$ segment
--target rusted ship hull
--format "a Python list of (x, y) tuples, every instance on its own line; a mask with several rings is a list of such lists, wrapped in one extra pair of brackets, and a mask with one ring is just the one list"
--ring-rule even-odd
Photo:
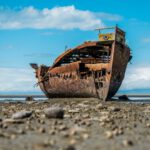
[(123, 80), (126, 68), (131, 56), (130, 55), (130, 49), (126, 45), (116, 41), (117, 40), (111, 40), (105, 41), (106, 40), (102, 41), (87, 42), (73, 49), (68, 50), (58, 57), (54, 63), (51, 67), (42, 66), (38, 67), (32, 64), (32, 66), (36, 71), (36, 76), (38, 79), (38, 83), (40, 87), (47, 97), (51, 98), (56, 97), (98, 97), (99, 99), (106, 100), (106, 98), (110, 98), (115, 95), (119, 88)]

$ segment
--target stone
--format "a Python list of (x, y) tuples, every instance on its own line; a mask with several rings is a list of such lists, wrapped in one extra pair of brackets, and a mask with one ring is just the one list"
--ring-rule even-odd
[(22, 119), (30, 117), (32, 115), (32, 111), (20, 111), (22, 112), (18, 112), (12, 115), (12, 118), (15, 119)]
[(21, 120), (17, 120), (9, 118), (10, 119), (5, 119), (3, 122), (3, 124), (20, 124), (25, 122)]
[(67, 114), (66, 115), (65, 113), (64, 118), (71, 118), (71, 115)]
[(147, 106), (145, 110), (143, 111), (146, 113), (150, 113), (150, 106)]
[(113, 133), (110, 131), (106, 131), (105, 134), (108, 139), (114, 138), (113, 137)]
[(49, 118), (56, 118), (63, 119), (64, 115), (64, 111), (63, 108), (59, 107), (49, 107), (51, 108), (46, 108), (44, 111), (46, 117)]
[(36, 113), (38, 114), (42, 112), (40, 109), (36, 109), (35, 112)]
[(110, 119), (108, 115), (103, 115), (105, 116), (101, 116), (99, 120), (101, 122), (110, 122)]
[(86, 126), (89, 127), (93, 124), (89, 121), (87, 123), (86, 121)]
[(120, 100), (130, 100), (127, 95), (122, 95), (117, 98)]
[(55, 143), (55, 141), (50, 139), (45, 139), (43, 143), (49, 146), (53, 146)]
[(62, 136), (66, 138), (68, 138), (70, 136), (68, 132), (64, 131), (63, 133), (62, 131)]
[(93, 121), (100, 121), (100, 118), (98, 117), (92, 117), (88, 120)]
[(80, 104), (77, 105), (77, 107), (85, 108), (89, 107), (89, 105), (80, 103)]
[(116, 112), (120, 111), (121, 109), (118, 107), (110, 106), (112, 107), (109, 107), (110, 110)]
[(150, 123), (148, 123), (147, 122), (146, 127), (150, 128)]
[(11, 134), (10, 137), (10, 139), (14, 140), (14, 138), (15, 140), (17, 136), (15, 134)]
[(82, 136), (84, 140), (88, 139), (89, 138), (89, 134), (85, 133), (82, 135)]
[(63, 150), (76, 150), (75, 146), (74, 145), (70, 145), (68, 146)]
[(91, 116), (89, 114), (85, 114), (81, 117), (85, 118), (89, 118)]
[(77, 140), (73, 138), (74, 139), (72, 139), (69, 141), (70, 145), (73, 145), (77, 143)]
[(43, 143), (45, 142), (41, 143), (38, 143), (33, 145), (34, 149), (38, 149), (41, 150), (41, 149), (46, 148), (50, 146), (48, 143)]
[(107, 124), (104, 122), (100, 122), (99, 126), (100, 125), (102, 127), (103, 127)]
[(34, 98), (31, 96), (27, 96), (25, 100), (26, 101), (34, 101)]
[(20, 129), (16, 132), (19, 134), (25, 134), (25, 131), (22, 129)]
[(123, 134), (123, 130), (121, 129), (115, 129), (113, 132), (114, 135), (119, 136), (117, 135), (122, 135)]
[(124, 146), (133, 146), (133, 142), (130, 140), (123, 140), (123, 142), (122, 142)]
[(81, 111), (78, 109), (71, 109), (67, 111), (70, 113), (79, 113)]
[(61, 125), (58, 127), (59, 131), (63, 131), (68, 129), (67, 126), (63, 125)]
[(71, 128), (69, 132), (70, 135), (74, 135), (78, 133), (86, 133), (88, 131), (86, 129), (78, 126), (75, 126)]
[(103, 104), (99, 103), (100, 104), (96, 105), (96, 109), (99, 109), (103, 108)]
[(38, 132), (41, 133), (45, 133), (46, 132), (45, 128), (42, 127), (38, 129)]
[(57, 132), (53, 129), (52, 129), (47, 132), (51, 135), (55, 135), (56, 133)]
[(55, 144), (56, 142), (56, 141), (52, 139), (48, 141), (50, 142), (49, 143), (51, 146)]
[(43, 120), (39, 120), (40, 125), (41, 124), (45, 124), (45, 121)]

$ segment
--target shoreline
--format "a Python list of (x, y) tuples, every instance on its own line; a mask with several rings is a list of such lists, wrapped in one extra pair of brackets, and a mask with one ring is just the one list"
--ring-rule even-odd
[[(20, 102), (24, 102), (28, 101), (27, 99), (29, 98), (29, 101), (43, 101), (52, 100), (59, 99), (61, 102), (61, 99), (67, 99), (65, 100), (74, 99), (82, 99), (87, 100), (91, 98), (48, 98), (44, 95), (21, 95), (17, 94), (13, 95), (6, 95), (0, 94), (0, 103), (4, 103), (11, 102), (9, 103), (13, 102), (11, 103)], [(123, 96), (120, 94), (115, 95), (112, 99), (110, 99), (105, 102), (115, 102), (122, 103), (120, 102), (131, 103), (146, 103), (144, 104), (148, 103), (149, 105), (150, 101), (150, 94), (131, 94), (125, 95), (130, 99), (128, 100), (119, 99), (120, 96)], [(95, 98), (96, 99), (99, 101), (100, 101), (99, 99)]]

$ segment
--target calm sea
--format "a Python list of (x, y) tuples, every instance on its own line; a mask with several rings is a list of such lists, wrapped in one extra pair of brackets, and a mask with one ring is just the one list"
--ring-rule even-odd
[[(131, 100), (126, 101), (118, 100), (118, 97), (117, 96), (112, 98), (114, 99), (112, 100), (122, 102), (138, 103), (142, 104), (145, 103), (150, 103), (150, 96), (146, 97), (148, 96), (144, 97), (146, 96), (140, 97), (142, 96), (138, 97), (140, 96), (134, 97), (132, 96), (130, 97), (131, 96), (127, 97)], [(24, 97), (14, 97), (16, 96), (12, 97), (1, 97), (1, 94), (0, 96), (0, 102), (25, 102), (26, 98), (27, 97), (22, 96)], [(41, 97), (36, 96), (35, 95), (34, 100), (40, 101), (47, 100), (47, 98), (45, 96)]]
[[(45, 100), (47, 99), (43, 94), (42, 92), (29, 92), (31, 93), (27, 92), (11, 92), (3, 93), (5, 92), (1, 93), (0, 91), (0, 102), (7, 102), (12, 101), (14, 102), (19, 101), (23, 101), (21, 102), (25, 101), (26, 97), (29, 96), (33, 96), (35, 100)], [(145, 103), (150, 103), (150, 90), (148, 89), (144, 90), (144, 89), (140, 90), (121, 91), (121, 89), (118, 93), (118, 95), (128, 95), (128, 96), (130, 100), (131, 101), (125, 101), (128, 102)], [(113, 98), (116, 100), (119, 98), (117, 96)]]

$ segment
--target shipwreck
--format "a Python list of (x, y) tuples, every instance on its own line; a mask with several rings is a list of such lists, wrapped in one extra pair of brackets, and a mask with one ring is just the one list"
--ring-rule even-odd
[[(112, 28), (101, 28), (96, 30), (99, 30), (98, 40), (94, 41), (88, 41), (72, 49), (69, 49), (60, 55), (54, 62), (52, 66), (47, 66), (43, 65), (39, 66), (36, 64), (30, 64), (35, 70), (36, 78), (38, 79), (38, 83), (37, 83), (48, 98), (52, 98), (57, 97), (61, 98), (64, 97), (96, 97), (102, 100), (105, 100), (114, 96), (118, 90), (124, 78), (126, 68), (128, 63), (132, 58), (130, 49), (126, 43), (125, 36), (125, 32), (116, 26)], [(114, 30), (112, 32), (108, 32), (108, 29)]]

